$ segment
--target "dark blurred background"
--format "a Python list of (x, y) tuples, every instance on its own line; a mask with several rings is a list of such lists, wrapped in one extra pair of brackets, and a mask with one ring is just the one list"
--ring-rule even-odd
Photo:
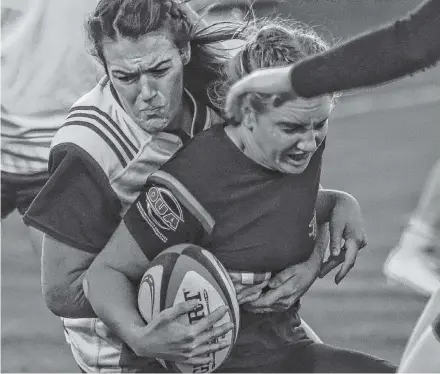
[[(341, 98), (330, 125), (323, 175), (324, 186), (348, 191), (357, 197), (363, 209), (370, 244), (360, 253), (356, 265), (345, 280), (337, 287), (333, 282), (334, 273), (317, 282), (303, 299), (302, 316), (326, 343), (358, 349), (398, 362), (417, 318), (427, 300), (402, 286), (388, 284), (381, 271), (384, 259), (395, 244), (416, 202), (428, 172), (440, 155), (440, 67), (429, 71), (380, 88), (372, 89)], [(61, 323), (45, 307), (41, 298), (39, 262), (28, 244), (26, 233), (17, 214), (2, 222), (1, 272), (2, 372), (78, 372), (62, 333)], [(315, 27), (329, 39), (341, 40), (404, 14), (419, 4), (421, 0), (286, 0), (281, 5), (256, 5), (258, 15), (282, 15), (303, 21)]]

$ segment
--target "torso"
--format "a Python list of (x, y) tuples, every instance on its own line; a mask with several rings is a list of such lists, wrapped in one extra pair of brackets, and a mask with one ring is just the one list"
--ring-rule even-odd
[[(317, 150), (305, 172), (299, 175), (286, 175), (266, 169), (245, 156), (226, 135), (222, 126), (218, 125), (196, 137), (171, 160), (149, 178), (148, 185), (166, 186), (183, 205), (197, 217), (200, 223), (205, 222), (204, 234), (194, 236), (191, 241), (212, 252), (228, 270), (247, 272), (277, 272), (287, 267), (307, 260), (314, 249), (317, 228), (316, 224), (315, 205), (320, 180), (321, 162), (324, 144)], [(287, 353), (286, 348), (306, 337), (298, 314), (299, 302), (286, 311), (277, 313), (254, 314), (241, 309), (241, 320), (239, 337), (230, 356), (222, 367), (229, 369), (258, 366), (272, 360), (281, 360)], [(148, 258), (152, 258), (158, 253), (148, 253), (153, 243), (141, 232), (142, 222), (134, 232), (140, 246), (144, 248)], [(194, 200), (203, 208), (197, 208)], [(183, 165), (192, 165), (189, 169)]]

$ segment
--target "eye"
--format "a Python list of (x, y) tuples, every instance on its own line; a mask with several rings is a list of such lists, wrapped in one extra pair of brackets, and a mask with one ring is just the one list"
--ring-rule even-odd
[(286, 134), (292, 134), (298, 132), (300, 126), (296, 124), (292, 123), (290, 123), (280, 122), (282, 123), (278, 123), (278, 125), (281, 131)]
[(297, 132), (297, 131), (296, 127), (283, 127), (282, 130), (285, 134), (292, 134), (296, 132)]
[(129, 83), (135, 81), (137, 79), (137, 75), (123, 75), (121, 76), (117, 76), (116, 78), (122, 82), (127, 83)]
[(162, 76), (166, 74), (170, 68), (168, 67), (163, 67), (165, 68), (160, 68), (152, 70), (151, 71), (154, 75), (158, 76)]
[(324, 120), (326, 121), (323, 121), (319, 123), (314, 126), (314, 129), (319, 130), (323, 128), (324, 128), (328, 121), (329, 120)]

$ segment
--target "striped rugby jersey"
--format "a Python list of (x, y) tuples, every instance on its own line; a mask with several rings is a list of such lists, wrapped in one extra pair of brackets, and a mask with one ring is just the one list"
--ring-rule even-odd
[[(52, 141), (49, 165), (50, 178), (30, 207), (24, 217), (24, 222), (40, 230), (59, 241), (88, 252), (98, 254), (108, 241), (123, 216), (139, 194), (149, 175), (155, 171), (171, 157), (183, 144), (182, 140), (210, 127), (213, 122), (219, 119), (212, 109), (198, 104), (190, 93), (185, 89), (185, 98), (191, 105), (193, 117), (191, 127), (187, 132), (150, 134), (141, 129), (122, 108), (113, 94), (108, 77), (104, 77), (96, 87), (74, 104), (64, 124), (56, 134)], [(113, 335), (99, 319), (63, 319), (67, 340), (70, 342), (75, 359), (84, 370), (96, 372), (110, 367), (117, 368), (128, 357), (134, 356), (117, 337)]]
[[(93, 57), (88, 54), (85, 47), (84, 20), (96, 5), (94, 1), (86, 0), (33, 0), (28, 2), (28, 9), (22, 9), (23, 13), (12, 25), (10, 19), (2, 30), (1, 63), (2, 72), (1, 77), (2, 94), (1, 117), (1, 171), (18, 174), (32, 174), (47, 171), (51, 140), (64, 121), (69, 109), (76, 100), (94, 87), (103, 75), (103, 71)], [(2, 10), (9, 7), (2, 4)], [(14, 2), (9, 3), (14, 7)]]

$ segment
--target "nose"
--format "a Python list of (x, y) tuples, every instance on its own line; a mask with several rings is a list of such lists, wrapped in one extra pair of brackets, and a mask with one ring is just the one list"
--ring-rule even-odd
[(156, 96), (157, 92), (154, 79), (145, 74), (143, 74), (140, 79), (141, 89), (141, 97), (143, 101), (147, 102), (154, 98)]
[(298, 143), (297, 146), (299, 149), (305, 152), (312, 152), (316, 151), (317, 148), (316, 133), (313, 129), (310, 129), (301, 134), (301, 138)]

